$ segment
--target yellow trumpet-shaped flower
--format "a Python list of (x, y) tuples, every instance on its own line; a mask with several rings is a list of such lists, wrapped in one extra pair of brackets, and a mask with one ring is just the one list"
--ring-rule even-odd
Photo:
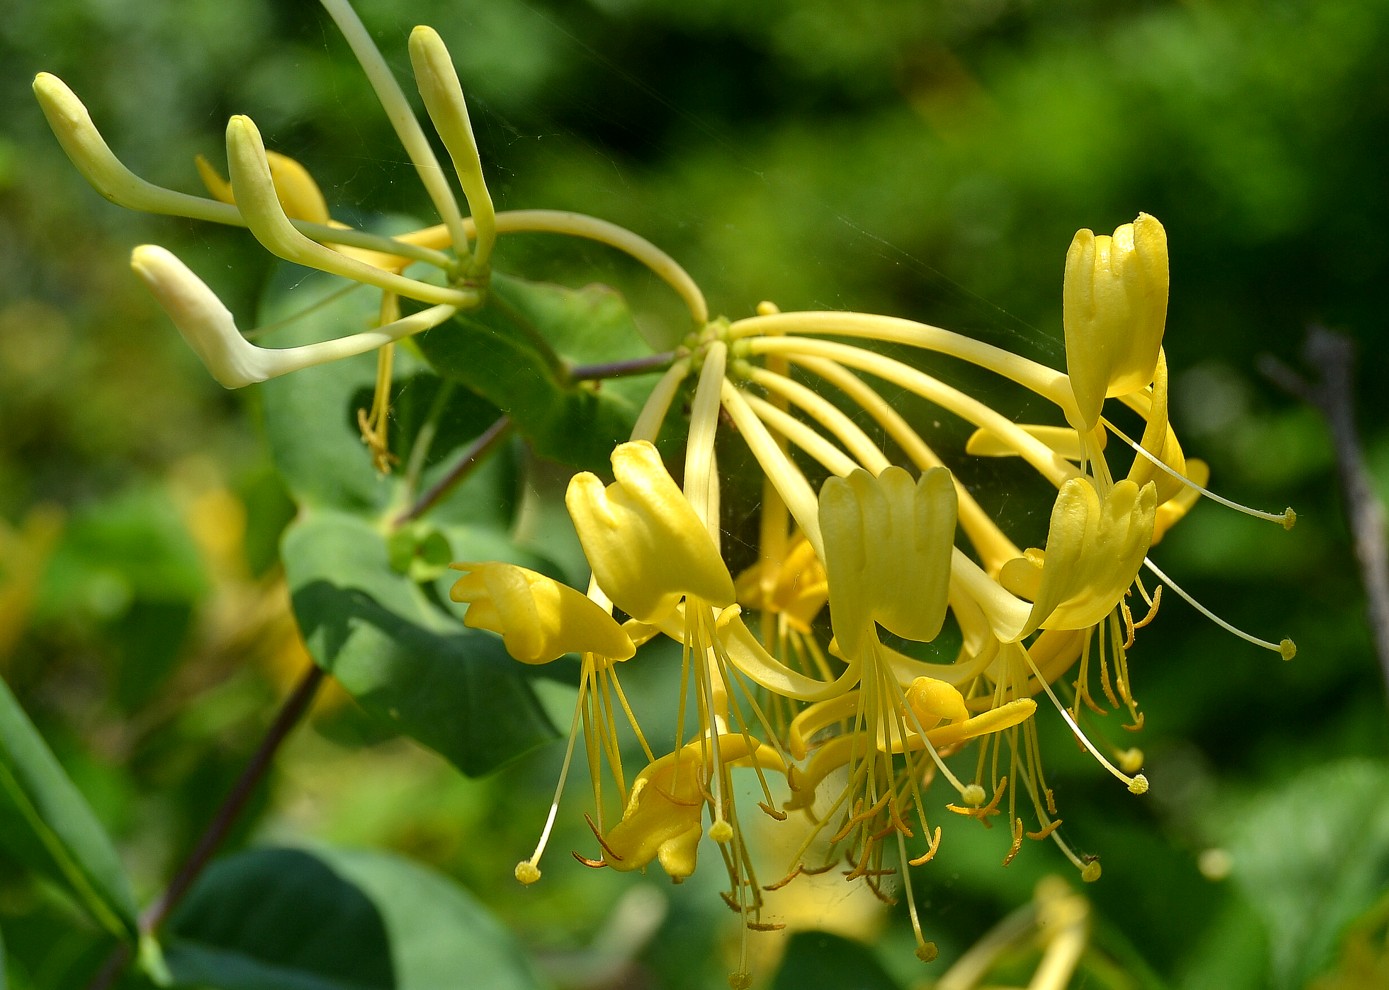
[(642, 868), (655, 859), (672, 879), (678, 882), (694, 873), (705, 805), (710, 802), (711, 780), (716, 768), (726, 776), (731, 767), (754, 766), (777, 773), (785, 773), (785, 765), (774, 749), (740, 733), (724, 733), (717, 740), (719, 759), (715, 764), (710, 738), (698, 738), (676, 751), (654, 761), (635, 778), (622, 819), (601, 838), (604, 863), (624, 872)]
[(670, 616), (683, 596), (695, 596), (720, 609), (735, 603), (733, 579), (704, 527), (685, 496), (667, 472), (655, 447), (644, 441), (621, 444), (611, 456), (616, 482), (606, 486), (593, 473), (580, 473), (572, 479), (565, 499), (588, 560), (600, 585), (616, 606), (641, 621), (655, 624)]
[(888, 467), (876, 478), (862, 470), (826, 481), (821, 491), (819, 517), (824, 539), (829, 584), (831, 619), (840, 651), (847, 657), (859, 656), (864, 635), (872, 635), (875, 622), (897, 635), (919, 642), (931, 642), (939, 632), (947, 609), (957, 501), (953, 478), (945, 468), (928, 469), (916, 483), (902, 468)]
[(629, 636), (607, 611), (578, 591), (537, 572), (510, 563), (454, 563), (452, 568), (466, 572), (454, 585), (450, 593), (452, 601), (469, 604), (463, 623), (469, 627), (490, 630), (501, 634), (511, 657), (528, 664), (543, 664), (569, 653), (590, 653), (612, 660), (625, 660), (634, 656), (636, 648)]
[(1140, 487), (1127, 479), (1114, 484), (1102, 498), (1090, 478), (1076, 477), (1063, 484), (1054, 503), (1045, 550), (1034, 548), (1004, 564), (997, 584), (957, 554), (956, 575), (983, 606), (995, 634), (1002, 642), (1014, 642), (1039, 629), (1083, 629), (1097, 624), (1118, 606), (1130, 586), (1134, 583), (1154, 535), (1157, 495), (1152, 482)]
[(1098, 422), (1104, 398), (1140, 391), (1153, 381), (1166, 318), (1169, 284), (1167, 242), (1162, 223), (1145, 213), (1132, 223), (1119, 226), (1112, 235), (1096, 235), (1088, 229), (1078, 231), (1067, 254), (1063, 294), (1063, 317), (1068, 371), (1080, 421), (1076, 426), (1088, 432)]

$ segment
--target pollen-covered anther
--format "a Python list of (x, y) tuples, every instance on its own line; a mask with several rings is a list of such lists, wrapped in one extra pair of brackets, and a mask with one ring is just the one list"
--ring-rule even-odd
[(921, 866), (933, 859), (940, 845), (942, 833), (941, 827), (937, 826), (934, 830), (925, 853), (918, 857), (908, 860), (908, 865), (914, 867)]
[(1003, 861), (1002, 865), (1006, 867), (1011, 863), (1021, 849), (1024, 832), (1024, 825), (1021, 817), (1014, 817), (1012, 825), (1012, 840), (1010, 848)]

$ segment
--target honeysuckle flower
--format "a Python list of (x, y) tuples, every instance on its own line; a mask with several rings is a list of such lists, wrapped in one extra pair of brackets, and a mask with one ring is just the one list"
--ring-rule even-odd
[(588, 653), (619, 661), (633, 657), (637, 646), (609, 612), (578, 591), (527, 568), (504, 563), (455, 563), (451, 567), (466, 573), (451, 587), (451, 600), (470, 605), (463, 618), (466, 626), (498, 632), (512, 657), (527, 664), (546, 664), (568, 653)]
[(565, 500), (599, 585), (619, 609), (644, 622), (656, 624), (669, 617), (683, 597), (694, 596), (721, 610), (735, 602), (733, 579), (701, 520), (665, 468), (657, 449), (647, 442), (621, 444), (611, 455), (615, 482), (606, 486), (595, 475), (585, 472), (573, 477)]
[[(655, 860), (676, 883), (688, 878), (695, 870), (698, 844), (703, 835), (703, 817), (712, 792), (711, 779), (715, 772), (723, 774), (722, 789), (731, 787), (729, 772), (734, 767), (756, 766), (769, 772), (785, 774), (785, 763), (774, 748), (758, 742), (741, 733), (724, 733), (716, 739), (706, 737), (694, 740), (678, 750), (654, 761), (634, 779), (628, 802), (620, 821), (600, 837), (604, 864), (621, 871), (640, 870)], [(715, 744), (719, 751), (719, 761), (712, 759)], [(737, 828), (736, 818), (729, 822), (729, 828)]]
[(1134, 222), (1118, 226), (1112, 235), (1095, 235), (1089, 228), (1078, 231), (1067, 254), (1063, 292), (1067, 368), (1077, 407), (1077, 428), (1088, 432), (1098, 422), (1104, 399), (1140, 391), (1152, 382), (1165, 326), (1169, 285), (1167, 239), (1162, 223), (1142, 212)]
[(1017, 640), (1038, 628), (1079, 629), (1095, 625), (1113, 611), (1136, 578), (1153, 537), (1157, 490), (1151, 482), (1141, 487), (1127, 480), (1116, 483), (1102, 499), (1090, 480), (1077, 477), (1063, 484), (1054, 503), (1045, 550), (1034, 549), (1005, 565), (999, 577), (1004, 589), (1030, 600), (1032, 605), (1019, 625), (1011, 625), (1020, 617), (1009, 601), (997, 596), (994, 601), (1005, 603), (994, 627), (1004, 641)]

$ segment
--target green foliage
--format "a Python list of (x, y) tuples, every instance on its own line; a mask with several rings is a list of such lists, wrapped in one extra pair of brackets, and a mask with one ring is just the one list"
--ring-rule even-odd
[[(602, 249), (503, 238), (499, 266), (582, 289), (497, 277), (495, 302), (439, 328), (397, 355), (390, 479), (372, 471), (355, 419), (370, 403), (374, 361), (367, 357), (255, 388), (251, 404), (270, 453), (127, 276), (123, 255), (143, 238), (170, 244), (227, 299), (246, 327), (268, 274), (243, 234), (116, 212), (74, 177), (26, 95), (34, 71), (57, 70), (81, 93), (112, 144), (142, 175), (193, 191), (192, 154), (218, 155), (226, 112), (253, 112), (272, 146), (310, 163), (341, 220), (427, 208), (379, 109), (316, 5), (257, 1), (133, 4), (22, 1), (0, 21), (0, 226), (8, 239), (0, 313), (0, 519), (57, 502), (70, 520), (0, 668), (28, 716), (0, 692), (5, 858), (0, 865), (0, 958), (17, 988), (85, 987), (114, 940), (132, 938), (137, 908), (167, 883), (255, 743), (300, 655), (273, 637), (250, 590), (277, 577), (269, 548), (282, 545), (290, 599), (312, 655), (361, 706), (322, 707), (167, 930), (167, 961), (181, 983), (341, 987), (352, 963), (382, 986), (438, 986), (494, 960), (493, 986), (536, 986), (511, 930), (539, 957), (597, 956), (623, 940), (603, 926), (609, 877), (555, 864), (537, 889), (500, 888), (543, 820), (559, 749), (518, 758), (555, 734), (530, 677), (487, 635), (465, 628), (448, 596), (451, 560), (508, 559), (580, 581), (560, 500), (566, 473), (527, 451), (601, 471), (651, 379), (572, 384), (527, 334), (540, 337), (569, 365), (624, 360), (683, 332), (666, 292)], [(1357, 0), (1115, 5), (1111, 3), (780, 2), (370, 0), (361, 12), (397, 68), (412, 24), (435, 23), (455, 52), (499, 206), (572, 208), (624, 222), (696, 272), (717, 312), (740, 317), (764, 297), (789, 307), (870, 308), (949, 326), (1057, 361), (1061, 255), (1076, 226), (1108, 229), (1142, 209), (1162, 217), (1173, 239), (1173, 415), (1189, 454), (1211, 460), (1218, 491), (1271, 509), (1292, 502), (1303, 519), (1285, 538), (1205, 505), (1157, 548), (1164, 567), (1219, 613), (1249, 628), (1294, 634), (1303, 652), (1291, 665), (1244, 652), (1169, 597), (1131, 656), (1148, 727), (1138, 740), (1098, 719), (1095, 735), (1147, 748), (1153, 792), (1132, 800), (1078, 757), (1064, 732), (1042, 729), (1069, 842), (1104, 855), (1105, 877), (1084, 891), (1106, 922), (1095, 942), (1141, 985), (1302, 986), (1330, 965), (1342, 933), (1384, 883), (1387, 720), (1323, 424), (1255, 374), (1259, 354), (1293, 360), (1306, 321), (1329, 320), (1360, 344), (1363, 431), (1382, 494), (1389, 492), (1389, 422), (1372, 375), (1389, 360), (1380, 289), (1389, 274), (1389, 189), (1383, 181), (1389, 7)], [(921, 893), (946, 966), (1065, 860), (1030, 842), (1005, 871), (999, 831), (951, 831)], [(210, 560), (177, 488), (192, 473), (243, 505), (249, 574)], [(624, 952), (638, 980), (682, 986), (678, 941), (710, 967), (727, 918), (709, 911)], [(892, 986), (853, 942), (797, 933), (778, 987), (853, 970), (841, 985)], [(375, 319), (373, 293), (356, 292), (257, 340), (275, 347), (340, 335)], [(504, 412), (517, 433), (420, 519), (400, 521)], [(260, 837), (343, 835), (409, 853), (415, 866), (381, 854), (235, 849)], [(275, 324), (328, 292), (324, 279), (277, 268), (259, 322)], [(336, 958), (288, 935), (317, 919), (346, 954)], [(1234, 856), (1229, 881), (1205, 877), (1195, 865), (1215, 845)], [(418, 782), (417, 817), (380, 810), (405, 782)], [(559, 849), (592, 847), (585, 827), (561, 819)], [(976, 485), (984, 503), (1011, 501), (988, 467)], [(255, 647), (226, 633), (229, 614), (254, 630)], [(479, 902), (422, 864), (470, 881)], [(902, 911), (887, 916), (885, 940), (906, 928)], [(573, 693), (548, 684), (562, 713)]]
[(265, 848), (226, 858), (207, 871), (169, 922), (163, 955), (175, 988), (215, 985), (223, 990), (462, 990), (483, 986), (497, 990), (541, 990), (545, 985), (525, 958), (515, 939), (463, 888), (439, 874), (397, 856), (377, 852), (334, 849), (305, 850)]
[[(367, 468), (354, 412), (369, 405), (376, 357), (369, 355), (269, 382), (262, 391), (262, 411), (272, 453), (300, 512), (283, 537), (282, 556), (296, 617), (313, 658), (374, 717), (439, 752), (468, 774), (483, 774), (554, 734), (522, 672), (493, 636), (464, 628), (457, 608), (447, 602), (449, 561), (498, 558), (545, 566), (506, 537), (516, 501), (506, 456), (492, 459), (451, 495), (445, 507), (417, 524), (398, 523), (414, 499), (444, 478), (454, 456), (499, 414), (464, 390), (429, 385), (418, 376), (418, 363), (405, 355), (395, 368), (406, 400), (395, 429), (397, 455), (411, 465), (401, 478), (380, 477)], [(369, 322), (365, 293), (320, 298), (325, 279), (305, 281), (287, 276), (265, 305), (266, 323), (273, 323), (309, 299), (309, 314), (273, 336), (275, 346), (292, 346)]]
[[(114, 936), (133, 940), (137, 931), (136, 906), (127, 876), (105, 830), (4, 683), (0, 681), (0, 842), (13, 857), (50, 877), (86, 910), (96, 923)], [(3, 948), (0, 944), (0, 963), (3, 963)]]
[(593, 285), (575, 291), (494, 274), (485, 307), (459, 315), (453, 322), (420, 335), (419, 347), (431, 365), (444, 379), (461, 383), (505, 412), (539, 455), (581, 468), (606, 473), (612, 447), (628, 438), (645, 396), (651, 389), (651, 378), (643, 376), (599, 382), (568, 381), (567, 371), (577, 367), (610, 363), (649, 355), (623, 299), (609, 288)]

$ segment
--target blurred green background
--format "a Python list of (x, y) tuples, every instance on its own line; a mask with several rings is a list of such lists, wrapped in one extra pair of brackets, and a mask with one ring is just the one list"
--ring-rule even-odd
[[(1141, 3), (906, 0), (590, 0), (586, 2), (359, 0), (357, 7), (396, 70), (407, 76), (406, 36), (416, 22), (435, 25), (455, 55), (498, 208), (576, 209), (630, 226), (676, 256), (704, 287), (714, 312), (741, 317), (763, 298), (791, 308), (866, 309), (963, 330), (1060, 364), (1061, 264), (1076, 227), (1106, 232), (1145, 210), (1167, 227), (1173, 276), (1166, 348), (1174, 376), (1173, 418), (1188, 454), (1209, 460), (1216, 490), (1253, 506), (1299, 511), (1292, 533), (1204, 504), (1154, 554), (1164, 568), (1218, 613), (1265, 638), (1294, 637), (1301, 654), (1288, 664), (1221, 633), (1173, 597), (1130, 654), (1152, 793), (1136, 800), (1078, 754), (1052, 718), (1042, 739), (1072, 843), (1103, 855), (1104, 879), (1085, 889), (1099, 919), (1096, 962), (1076, 985), (1299, 986), (1326, 972), (1354, 987), (1340, 943), (1346, 924), (1379, 908), (1381, 952), (1389, 844), (1389, 719), (1324, 422), (1257, 372), (1265, 354), (1298, 368), (1307, 326), (1322, 322), (1358, 346), (1357, 415), (1378, 493), (1389, 492), (1389, 341), (1380, 298), (1389, 279), (1389, 4), (1379, 0)], [(195, 153), (219, 159), (226, 115), (250, 113), (272, 147), (307, 163), (343, 220), (429, 208), (348, 50), (316, 3), (289, 0), (11, 0), (0, 34), (0, 671), (117, 839), (144, 902), (156, 895), (247, 757), (302, 663), (275, 582), (275, 542), (291, 511), (258, 440), (254, 398), (222, 392), (128, 273), (129, 248), (149, 240), (169, 246), (221, 293), (247, 328), (272, 265), (245, 233), (125, 212), (104, 202), (69, 167), (28, 92), (35, 71), (56, 72), (81, 96), (117, 154), (151, 181), (196, 192)], [(731, 918), (708, 891), (586, 871), (563, 854), (588, 843), (576, 787), (543, 884), (522, 890), (509, 877), (539, 832), (560, 746), (533, 753), (502, 778), (467, 781), (433, 755), (379, 733), (331, 695), (288, 748), (232, 843), (320, 841), (394, 849), (441, 869), (475, 891), (562, 986), (719, 986)], [(949, 822), (940, 860), (918, 873), (928, 929), (947, 964), (1065, 861), (1035, 844), (1003, 871), (1001, 836)], [(110, 948), (63, 901), (0, 855), (0, 927), (16, 987), (82, 987)], [(599, 279), (622, 287), (654, 340), (680, 326), (677, 307), (626, 261), (600, 249), (526, 238), (503, 247), (499, 267), (577, 284)], [(912, 959), (898, 910), (878, 926), (863, 986), (918, 985), (933, 975)], [(858, 910), (835, 892), (805, 922), (833, 930)], [(804, 958), (844, 956), (840, 942), (798, 939)], [(660, 921), (648, 938), (632, 916)], [(570, 695), (553, 691), (561, 724)]]

